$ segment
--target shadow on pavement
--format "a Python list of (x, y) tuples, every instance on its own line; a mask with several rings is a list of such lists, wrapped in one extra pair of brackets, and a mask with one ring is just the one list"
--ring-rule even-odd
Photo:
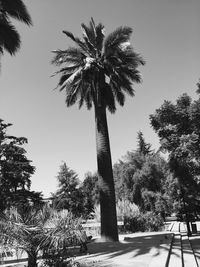
[(191, 237), (190, 238), (191, 245), (195, 253), (196, 259), (197, 257), (198, 262), (200, 262), (200, 235), (198, 234), (196, 235), (195, 235)]
[[(160, 253), (160, 247), (162, 244), (166, 244), (170, 242), (172, 234), (162, 233), (163, 234), (159, 233), (157, 234), (153, 233), (146, 233), (144, 234), (138, 235), (130, 237), (125, 237), (123, 241), (117, 242), (111, 243), (113, 242), (99, 243), (98, 244), (98, 240), (89, 244), (88, 249), (89, 255), (87, 255), (87, 258), (101, 255), (101, 256), (106, 254), (108, 258), (112, 259), (114, 257), (120, 256), (126, 254), (131, 254), (128, 256), (133, 257), (135, 257), (141, 255), (150, 255), (158, 256)], [(168, 248), (169, 247), (161, 246), (164, 247), (162, 248), (167, 250)]]

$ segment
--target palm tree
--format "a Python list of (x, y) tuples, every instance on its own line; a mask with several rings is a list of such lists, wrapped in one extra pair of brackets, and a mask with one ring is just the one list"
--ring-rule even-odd
[(76, 37), (70, 31), (63, 31), (64, 34), (76, 43), (76, 47), (70, 47), (65, 50), (59, 50), (53, 51), (55, 54), (52, 63), (62, 67), (54, 74), (61, 74), (58, 84), (58, 89), (66, 91), (66, 104), (68, 107), (78, 102), (80, 109), (84, 103), (89, 110), (94, 105), (96, 132), (97, 156), (98, 177), (100, 190), (101, 222), (101, 235), (102, 239), (107, 240), (117, 241), (118, 237), (116, 213), (115, 195), (112, 166), (109, 138), (106, 113), (106, 108), (113, 114), (116, 110), (116, 101), (123, 107), (125, 100), (124, 92), (134, 97), (134, 90), (132, 86), (133, 81), (139, 83), (141, 80), (140, 74), (137, 69), (139, 65), (144, 64), (144, 62), (140, 55), (134, 52), (129, 42), (132, 31), (131, 27), (119, 27), (105, 38), (104, 33), (104, 27), (100, 22), (97, 26), (92, 18), (88, 26), (82, 23), (83, 36), (82, 40)]
[(81, 225), (81, 219), (76, 218), (70, 213), (66, 211), (58, 212), (46, 206), (42, 208), (30, 208), (30, 207), (23, 211), (13, 208), (6, 210), (4, 214), (0, 214), (0, 246), (2, 251), (13, 249), (19, 252), (25, 251), (28, 256), (28, 267), (37, 267), (37, 258), (39, 252), (43, 252), (44, 259), (47, 259), (49, 249), (53, 250), (57, 252), (61, 251), (60, 247), (64, 244), (62, 258), (61, 261), (68, 256), (66, 253), (66, 248), (71, 244), (71, 240), (76, 240), (80, 243), (86, 240), (85, 234)]
[(29, 14), (26, 7), (23, 2), (22, 0), (0, 0), (0, 55), (3, 54), (4, 50), (11, 54), (12, 55), (16, 53), (20, 47), (20, 36), (16, 29), (13, 25), (10, 19), (11, 18), (13, 18), (23, 22), (24, 23), (28, 25), (32, 24), (30, 15)]

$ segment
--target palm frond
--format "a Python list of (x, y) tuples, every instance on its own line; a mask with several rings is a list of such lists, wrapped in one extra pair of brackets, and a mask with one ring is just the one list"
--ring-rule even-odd
[(51, 77), (55, 76), (55, 75), (63, 73), (62, 74), (62, 75), (71, 74), (76, 71), (82, 66), (80, 65), (73, 65), (71, 66), (62, 68), (58, 71), (51, 75)]
[(109, 52), (110, 49), (114, 49), (121, 44), (125, 42), (129, 41), (130, 37), (130, 36), (132, 33), (132, 28), (128, 27), (119, 27), (113, 32), (107, 36), (104, 43), (104, 47), (105, 55), (109, 54), (110, 50)]
[(87, 90), (87, 92), (84, 99), (85, 101), (86, 106), (89, 111), (92, 107), (92, 99), (93, 99), (91, 90)]
[(90, 27), (93, 33), (94, 44), (96, 44), (96, 28), (95, 23), (93, 17), (91, 17), (90, 23)]
[(120, 106), (123, 106), (125, 101), (125, 96), (121, 89), (121, 88), (117, 82), (113, 81), (110, 85), (112, 89), (113, 94), (115, 97)]
[[(69, 87), (73, 85), (74, 82), (74, 85), (81, 76), (81, 73), (82, 69), (78, 69), (77, 71), (70, 75), (69, 73), (69, 77), (65, 80), (63, 82), (60, 86), (60, 90), (61, 92), (64, 88), (67, 92), (67, 90), (71, 88)], [(67, 77), (67, 76), (68, 75), (64, 76)]]
[(131, 96), (134, 96), (134, 89), (132, 88), (132, 84), (130, 80), (126, 77), (124, 73), (120, 72), (118, 72), (118, 75), (113, 75), (110, 82), (112, 85), (113, 81), (116, 86), (117, 83), (118, 87), (119, 87), (124, 91)]
[(86, 26), (83, 22), (81, 25), (83, 32), (84, 39), (88, 46), (93, 52), (95, 56), (99, 56), (102, 50), (104, 37), (103, 29), (104, 31), (104, 26), (100, 23), (96, 26), (94, 21), (92, 17), (89, 24), (89, 26)]
[(79, 105), (79, 109), (84, 105), (82, 104), (86, 104), (86, 107), (89, 109), (91, 109), (92, 105), (93, 98), (92, 94), (91, 85), (89, 82), (85, 82), (87, 81), (83, 78), (82, 77), (80, 90)]
[(101, 50), (102, 52), (104, 38), (105, 34), (104, 36), (104, 27), (100, 22), (96, 27), (96, 46), (100, 54)]
[(74, 36), (71, 32), (67, 31), (63, 31), (63, 33), (73, 41), (84, 51), (89, 55), (91, 55), (90, 51), (85, 43), (80, 40), (79, 38), (75, 37)]
[(132, 67), (136, 68), (140, 65), (144, 65), (145, 63), (145, 62), (139, 54), (135, 53), (132, 47), (130, 46), (125, 49), (121, 50), (122, 49), (116, 49), (116, 55), (123, 63), (123, 65), (128, 65)]
[(78, 80), (71, 85), (70, 90), (67, 90), (66, 93), (66, 103), (68, 107), (71, 106), (76, 103), (77, 100), (80, 93), (81, 82), (79, 78)]
[(83, 40), (84, 38), (86, 45), (87, 43), (88, 48), (92, 53), (95, 57), (96, 51), (96, 39), (93, 29), (92, 30), (86, 26), (86, 25), (82, 23), (81, 25), (83, 34)]
[(19, 0), (1, 0), (1, 2), (3, 13), (12, 17), (27, 24), (27, 25), (31, 25), (32, 23), (32, 21), (29, 13), (23, 1)]
[(56, 65), (60, 65), (64, 63), (68, 65), (69, 66), (71, 66), (72, 62), (74, 64), (84, 64), (84, 60), (86, 57), (82, 50), (78, 48), (70, 47), (66, 50), (56, 50), (52, 51), (55, 55), (52, 60), (51, 63)]
[(19, 34), (18, 33), (15, 28), (9, 21), (1, 20), (0, 21), (0, 45), (3, 52), (4, 49), (12, 55), (16, 53), (20, 47), (20, 43), (21, 43)]
[(116, 109), (115, 99), (111, 86), (106, 83), (105, 84), (102, 91), (102, 97), (104, 100), (104, 104), (112, 114), (113, 113), (117, 110)]

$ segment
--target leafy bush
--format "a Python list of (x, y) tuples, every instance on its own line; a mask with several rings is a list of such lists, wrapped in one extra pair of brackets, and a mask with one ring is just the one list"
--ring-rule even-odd
[(163, 225), (164, 221), (163, 223), (163, 218), (159, 215), (158, 215), (153, 212), (147, 212), (143, 214), (143, 216), (145, 223), (145, 231), (159, 231)]
[(140, 211), (137, 205), (133, 203), (132, 203), (128, 200), (122, 199), (124, 200), (119, 200), (117, 203), (116, 208), (117, 210), (117, 214), (118, 220), (122, 220), (126, 217), (128, 216), (130, 217), (134, 217), (139, 215), (140, 213)]
[(141, 213), (134, 216), (126, 216), (124, 222), (124, 227), (126, 231), (135, 232), (139, 232), (139, 231), (143, 232), (148, 231), (156, 231), (160, 230), (161, 226), (163, 225), (163, 221), (162, 217), (152, 212), (148, 212), (146, 213)]
[(140, 214), (138, 214), (134, 216), (125, 216), (124, 221), (124, 227), (125, 231), (132, 232), (140, 232), (138, 231), (144, 232), (145, 230), (145, 222), (143, 216)]
[[(120, 220), (124, 221), (124, 225), (123, 229), (119, 229), (119, 232), (137, 232), (154, 231), (159, 231), (163, 224), (163, 220), (162, 216), (158, 215), (154, 212), (150, 211), (145, 213), (141, 212), (136, 204), (132, 203), (128, 200), (119, 200), (116, 205), (118, 221)], [(100, 222), (100, 207), (101, 206), (97, 205), (94, 210), (94, 217), (96, 221)]]

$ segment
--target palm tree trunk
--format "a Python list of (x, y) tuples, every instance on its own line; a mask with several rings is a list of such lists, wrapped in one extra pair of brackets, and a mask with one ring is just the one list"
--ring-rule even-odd
[(37, 267), (37, 253), (36, 253), (32, 251), (33, 252), (28, 252), (28, 267)]
[(98, 177), (99, 186), (100, 194), (100, 200), (101, 222), (101, 237), (103, 241), (118, 241), (118, 235), (117, 222), (116, 209), (115, 192), (113, 175), (111, 155), (109, 138), (107, 122), (106, 111), (105, 107), (100, 106), (96, 105), (95, 110), (96, 137), (97, 155)]

